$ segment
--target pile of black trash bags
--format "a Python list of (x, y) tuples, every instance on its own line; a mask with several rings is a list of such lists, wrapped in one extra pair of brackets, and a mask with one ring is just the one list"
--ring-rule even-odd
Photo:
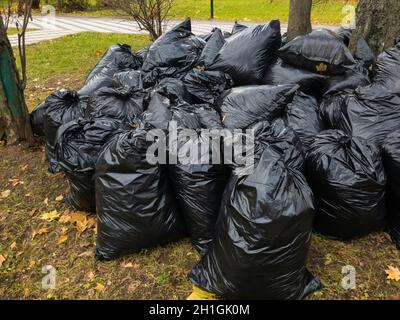
[[(364, 40), (360, 40), (353, 56), (347, 47), (350, 30), (317, 30), (286, 43), (281, 34), (279, 20), (253, 27), (236, 24), (231, 34), (214, 28), (208, 35), (194, 36), (189, 18), (167, 32), (146, 49), (133, 53), (128, 45), (113, 45), (93, 70), (79, 91), (65, 89), (54, 92), (31, 113), (31, 121), (35, 134), (45, 136), (47, 157), (50, 172), (64, 172), (71, 188), (66, 201), (73, 209), (97, 213), (98, 231), (96, 259), (108, 260), (189, 236), (203, 258), (188, 276), (195, 286), (224, 298), (275, 299), (300, 299), (322, 286), (306, 269), (307, 258), (312, 231), (332, 239), (350, 240), (385, 228), (400, 248), (400, 42), (376, 58)], [(153, 128), (167, 133), (173, 119), (178, 130), (195, 129), (197, 142), (205, 139), (202, 129), (251, 129), (254, 134), (254, 169), (243, 174), (246, 165), (235, 163), (150, 163), (145, 154), (154, 141), (149, 141), (148, 134)], [(175, 148), (169, 145), (168, 158), (173, 159), (186, 142), (181, 140)], [(212, 145), (205, 153), (222, 150), (222, 145)]]

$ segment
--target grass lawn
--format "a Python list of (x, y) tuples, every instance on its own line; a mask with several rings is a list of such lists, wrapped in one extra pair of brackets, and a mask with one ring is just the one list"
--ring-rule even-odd
[(81, 33), (50, 41), (43, 42), (39, 44), (27, 47), (27, 58), (28, 68), (27, 72), (28, 84), (26, 96), (28, 107), (31, 110), (39, 103), (45, 99), (51, 92), (60, 88), (67, 87), (74, 89), (79, 89), (84, 82), (86, 76), (97, 62), (111, 45), (117, 43), (126, 43), (131, 45), (134, 51), (149, 45), (149, 37), (144, 35), (139, 35), (87, 33)]
[[(63, 217), (72, 213), (58, 197), (67, 191), (66, 180), (62, 174), (52, 175), (47, 172), (42, 145), (31, 149), (22, 145), (13, 147), (0, 146), (0, 192), (11, 190), (8, 196), (0, 196), (0, 299), (184, 299), (191, 292), (191, 285), (186, 276), (200, 257), (187, 239), (163, 247), (145, 251), (112, 262), (98, 262), (93, 257), (96, 234), (93, 217), (86, 219), (75, 212), (75, 222), (67, 222)], [(376, 233), (364, 238), (345, 243), (323, 239), (313, 235), (308, 267), (325, 285), (324, 289), (312, 295), (309, 299), (400, 299), (400, 283), (386, 279), (385, 269), (390, 265), (400, 267), (400, 254), (385, 233)], [(30, 108), (46, 97), (51, 91), (62, 87), (79, 88), (88, 72), (111, 44), (125, 42), (137, 49), (149, 43), (145, 36), (110, 35), (88, 33), (71, 36), (27, 47), (29, 84), (26, 92)], [(41, 287), (43, 265), (51, 265), (57, 269), (57, 289), (45, 291)], [(341, 287), (342, 269), (346, 265), (355, 266), (357, 273), (357, 289), (346, 291)], [(54, 211), (52, 221), (44, 221), (42, 214)]]
[[(289, 0), (214, 0), (215, 15), (215, 19), (226, 20), (255, 21), (265, 21), (273, 19), (279, 19), (283, 22), (287, 22), (289, 10)], [(356, 5), (358, 0), (328, 0), (318, 2), (314, 5), (312, 18), (314, 23), (329, 24), (340, 24), (344, 16), (341, 10), (347, 4)], [(183, 18), (190, 17), (194, 19), (210, 19), (210, 0), (174, 0), (174, 6), (171, 12), (171, 18)], [(102, 16), (110, 16), (119, 14), (107, 9), (99, 9), (95, 0), (90, 0), (90, 10), (73, 12), (62, 14), (71, 15)]]

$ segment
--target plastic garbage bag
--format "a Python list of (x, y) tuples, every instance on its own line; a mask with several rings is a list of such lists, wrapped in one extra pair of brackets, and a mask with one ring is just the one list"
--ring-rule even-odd
[(142, 76), (141, 71), (137, 70), (127, 70), (116, 73), (113, 77), (114, 87), (118, 88), (123, 87), (129, 89), (143, 89)]
[(290, 65), (283, 62), (283, 60), (278, 58), (275, 63), (270, 66), (267, 70), (261, 83), (271, 85), (296, 84), (300, 86), (300, 90), (305, 93), (315, 95), (317, 96), (321, 94), (323, 88), (325, 87), (328, 77), (323, 75), (318, 74), (305, 70), (295, 68)]
[(246, 28), (247, 30), (248, 26), (242, 24), (237, 21), (235, 21), (234, 26), (233, 26), (231, 34), (233, 35), (245, 30)]
[(328, 95), (324, 96), (321, 102), (320, 107), (320, 113), (326, 128), (327, 129), (338, 129), (338, 120), (342, 115), (342, 105), (344, 101), (347, 97), (350, 91), (343, 91), (345, 92), (334, 93), (336, 94)]
[(387, 199), (388, 221), (388, 227), (390, 234), (398, 249), (400, 249), (400, 131), (398, 130), (388, 135), (383, 146), (383, 160), (387, 176)]
[(191, 33), (191, 23), (190, 19), (187, 19), (172, 29), (161, 36), (150, 46), (146, 59), (143, 64), (142, 70), (148, 74), (144, 77), (145, 85), (150, 86), (165, 77), (172, 77), (176, 78), (183, 75), (188, 71), (195, 67), (198, 61), (204, 46), (205, 42)]
[(147, 248), (165, 244), (176, 240), (184, 235), (184, 224), (177, 211), (164, 168), (159, 164), (151, 164), (146, 158), (146, 152), (152, 143), (146, 140), (147, 131), (140, 129), (119, 133), (106, 145), (99, 157), (96, 167), (95, 181), (96, 185), (96, 200), (98, 228), (98, 232), (95, 257), (100, 260), (109, 260)]
[(30, 121), (33, 133), (37, 136), (44, 136), (44, 118), (46, 107), (46, 105), (44, 101), (37, 106), (35, 108), (30, 114)]
[[(221, 143), (212, 143), (209, 133), (198, 130), (191, 135), (189, 140), (179, 140), (169, 145), (169, 159), (174, 158), (177, 160), (177, 164), (169, 164), (167, 167), (169, 177), (190, 237), (197, 250), (204, 255), (214, 236), (214, 229), (219, 210), (223, 192), (229, 176), (229, 170), (222, 162), (222, 156)], [(207, 113), (203, 118), (198, 120), (199, 124), (204, 128), (213, 129), (222, 128), (218, 122), (214, 128), (215, 118), (209, 123), (204, 122), (205, 118), (210, 118), (210, 111), (202, 107), (198, 109), (195, 107), (197, 111), (190, 115), (198, 118), (198, 114)], [(195, 149), (186, 160), (189, 163), (181, 163), (178, 155), (185, 151)], [(178, 106), (173, 112), (176, 114), (182, 113), (182, 106)], [(212, 164), (213, 156), (218, 156), (220, 160), (219, 163)], [(178, 124), (182, 129), (182, 122)], [(182, 134), (181, 129), (177, 134)]]
[(154, 87), (152, 91), (159, 93), (164, 96), (168, 98), (173, 104), (178, 103), (182, 103), (184, 102), (191, 103), (192, 99), (186, 87), (186, 84), (181, 80), (173, 78), (164, 78)]
[(194, 69), (186, 75), (184, 79), (184, 83), (186, 87), (188, 92), (197, 100), (202, 103), (217, 104), (220, 99), (223, 92), (232, 88), (233, 84), (233, 80), (229, 75), (219, 71), (205, 71)]
[(367, 43), (364, 38), (360, 38), (357, 43), (356, 49), (354, 55), (355, 60), (358, 61), (362, 62), (363, 67), (367, 69), (367, 70), (371, 72), (373, 70), (376, 60), (375, 54), (374, 53)]
[(353, 32), (353, 28), (348, 26), (341, 26), (340, 28), (336, 30), (336, 32), (340, 38), (348, 48), (351, 38)]
[(122, 88), (101, 88), (90, 99), (86, 113), (86, 118), (90, 118), (97, 117), (95, 118), (104, 117), (118, 119), (127, 124), (132, 124), (137, 117), (144, 111), (144, 102), (146, 95), (143, 91), (139, 90)]
[(57, 161), (61, 169), (65, 174), (69, 184), (69, 192), (66, 198), (66, 202), (75, 210), (91, 212), (96, 212), (95, 201), (95, 190), (94, 179), (95, 165), (99, 154), (104, 144), (115, 134), (121, 129), (121, 121), (114, 119), (98, 119), (94, 120), (81, 119), (74, 120), (61, 126), (57, 133), (57, 143), (55, 149), (55, 153)]
[(246, 176), (233, 173), (225, 190), (216, 227), (215, 237), (207, 253), (188, 276), (196, 287), (226, 299), (300, 299), (319, 288), (321, 284), (311, 276), (306, 269), (306, 264), (311, 235), (314, 213), (313, 194), (301, 172), (289, 166), (283, 159), (284, 155), (275, 148), (271, 147), (270, 125), (262, 123), (255, 127), (255, 162), (254, 171)]
[(277, 19), (267, 24), (248, 28), (236, 34), (229, 38), (220, 51), (211, 66), (207, 70), (221, 71), (230, 75), (237, 86), (244, 85), (260, 84), (262, 80), (267, 67), (271, 64), (281, 43), (280, 23)]
[(147, 56), (147, 55), (149, 48), (143, 48), (141, 49), (136, 52), (136, 56), (138, 57), (140, 62), (140, 64), (141, 68), (143, 64)]
[(84, 86), (78, 91), (80, 96), (89, 96), (101, 87), (111, 87), (113, 83), (112, 78), (116, 72), (126, 69), (138, 69), (141, 65), (141, 60), (136, 55), (132, 54), (130, 45), (112, 45), (100, 61), (91, 72), (87, 78)]
[(360, 87), (366, 86), (370, 84), (370, 78), (369, 80), (368, 70), (364, 68), (361, 64), (355, 64), (352, 68), (347, 70), (343, 75), (338, 75), (330, 77), (326, 82), (324, 90), (324, 95), (330, 95), (336, 93), (340, 93), (347, 90), (354, 90)]
[(317, 100), (312, 96), (307, 95), (299, 91), (294, 97), (293, 102), (287, 105), (285, 116), (285, 123), (294, 130), (299, 137), (303, 145), (305, 150), (308, 150), (316, 135), (325, 129), (319, 110), (319, 106)]
[(297, 37), (278, 50), (279, 57), (287, 63), (298, 68), (322, 74), (333, 75), (343, 74), (348, 68), (354, 65), (355, 61), (349, 50), (340, 38), (332, 31), (324, 29), (316, 30), (306, 35)]
[(327, 130), (316, 137), (307, 154), (306, 167), (308, 181), (314, 192), (316, 203), (315, 231), (327, 237), (342, 240), (347, 240), (362, 236), (374, 231), (379, 230), (385, 226), (386, 211), (385, 204), (385, 193), (386, 177), (380, 152), (373, 143), (358, 137), (351, 137), (338, 130)]
[(225, 40), (222, 32), (220, 29), (216, 28), (207, 42), (200, 56), (198, 65), (206, 67), (207, 68), (212, 64), (221, 49), (225, 43)]
[(383, 90), (388, 91), (391, 93), (400, 95), (400, 42), (396, 46), (387, 50), (377, 57), (377, 61), (374, 72), (373, 82), (373, 86), (376, 87), (375, 91)]
[(44, 130), (46, 142), (46, 157), (49, 162), (49, 170), (51, 173), (55, 173), (59, 171), (59, 167), (57, 162), (55, 159), (55, 152), (54, 148), (56, 143), (57, 131), (60, 126), (71, 121), (84, 116), (88, 101), (88, 97), (80, 97), (76, 91), (62, 89), (51, 94), (44, 102), (46, 106), (44, 118)]
[(222, 121), (225, 127), (231, 129), (244, 129), (256, 123), (264, 120), (271, 121), (279, 117), (283, 116), (286, 105), (291, 102), (298, 87), (297, 85), (285, 85), (273, 86), (265, 85), (263, 86), (259, 86), (237, 87), (232, 89), (230, 94), (225, 98), (221, 108), (222, 112)]
[(376, 143), (379, 148), (388, 134), (398, 129), (400, 121), (400, 96), (389, 93), (374, 87), (365, 86), (357, 89), (354, 94), (348, 94), (341, 104), (341, 112), (335, 121), (335, 127), (345, 132), (354, 136), (364, 138), (363, 139)]

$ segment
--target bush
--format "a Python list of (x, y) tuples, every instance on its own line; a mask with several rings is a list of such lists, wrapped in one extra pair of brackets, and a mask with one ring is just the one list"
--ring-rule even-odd
[(85, 10), (89, 8), (89, 1), (87, 0), (63, 0), (62, 2), (62, 6), (63, 10), (68, 11), (74, 11)]

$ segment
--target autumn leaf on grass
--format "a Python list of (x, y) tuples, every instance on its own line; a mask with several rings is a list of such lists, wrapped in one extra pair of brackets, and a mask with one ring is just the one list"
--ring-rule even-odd
[(11, 191), (12, 190), (4, 190), (6, 191), (2, 191), (0, 194), (0, 198), (1, 198), (3, 199), (8, 197), (9, 195), (10, 197)]
[(400, 271), (398, 267), (388, 266), (388, 270), (387, 268), (385, 271), (387, 275), (387, 279), (389, 280), (400, 281)]
[(60, 195), (56, 197), (55, 200), (55, 201), (59, 202), (63, 201), (64, 198), (63, 195)]
[(58, 218), (61, 215), (55, 210), (41, 214), (40, 218), (43, 220), (50, 222)]
[(58, 240), (57, 244), (61, 244), (67, 241), (68, 239), (68, 235), (61, 235)]
[(49, 228), (45, 227), (43, 228), (39, 228), (41, 229), (35, 230), (32, 234), (32, 241), (36, 236), (37, 235), (41, 235), (49, 232)]
[(17, 246), (16, 241), (12, 242), (12, 244), (10, 246), (11, 249), (15, 249)]
[(100, 283), (97, 283), (95, 289), (96, 290), (99, 292), (104, 292), (106, 289), (104, 285)]
[(48, 198), (45, 198), (44, 203), (47, 207), (48, 204)]
[(6, 257), (2, 255), (0, 255), (0, 268), (1, 268), (3, 263), (6, 259)]

